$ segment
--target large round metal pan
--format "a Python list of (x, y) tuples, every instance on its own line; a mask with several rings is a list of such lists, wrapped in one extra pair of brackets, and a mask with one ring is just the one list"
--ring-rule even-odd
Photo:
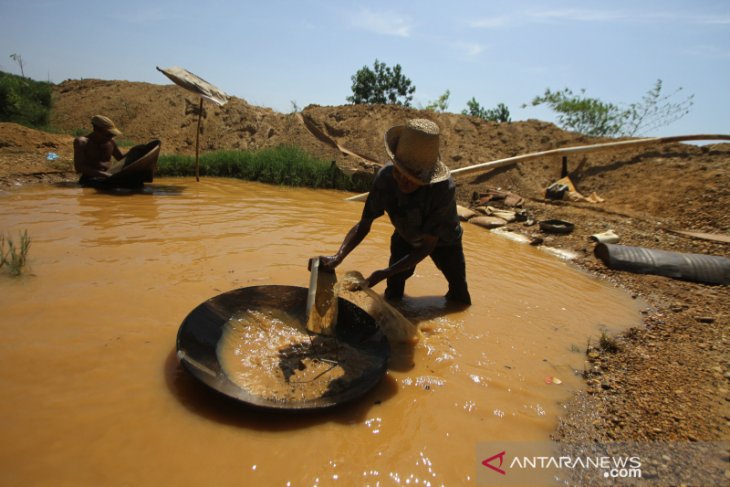
[(114, 164), (123, 166), (107, 178), (102, 181), (101, 186), (106, 188), (136, 186), (140, 185), (145, 182), (152, 182), (156, 168), (161, 147), (161, 142), (158, 140), (154, 140), (146, 144), (142, 144), (132, 147), (128, 152), (125, 158)]
[[(338, 318), (335, 335), (337, 340), (357, 349), (361, 354), (367, 354), (371, 365), (354, 377), (343, 377), (347, 387), (334, 387), (315, 399), (282, 401), (274, 400), (254, 394), (231, 381), (222, 368), (217, 353), (217, 345), (230, 318), (239, 312), (249, 310), (257, 311), (262, 310), (280, 309), (306, 323), (305, 313), (308, 289), (303, 287), (267, 285), (236, 289), (216, 296), (197, 306), (184, 320), (179, 329), (177, 337), (177, 357), (183, 368), (207, 386), (227, 396), (256, 407), (286, 410), (306, 410), (327, 408), (348, 402), (360, 397), (377, 385), (386, 372), (389, 355), (389, 347), (387, 339), (382, 333), (371, 316), (350, 302), (338, 297)], [(271, 326), (298, 326), (285, 324)]]

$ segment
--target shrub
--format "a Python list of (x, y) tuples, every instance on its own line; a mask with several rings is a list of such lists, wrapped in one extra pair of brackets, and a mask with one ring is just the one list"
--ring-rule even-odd
[(37, 128), (47, 126), (51, 107), (51, 83), (45, 82), (40, 82), (7, 73), (0, 72), (0, 121), (16, 123)]
[(486, 109), (482, 107), (474, 97), (467, 102), (467, 108), (461, 112), (463, 115), (474, 116), (489, 121), (501, 123), (511, 121), (510, 113), (508, 108), (504, 103), (499, 103), (495, 109)]

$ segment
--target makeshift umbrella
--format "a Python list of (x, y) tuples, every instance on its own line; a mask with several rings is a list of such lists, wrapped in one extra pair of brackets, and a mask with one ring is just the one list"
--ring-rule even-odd
[(201, 119), (202, 118), (203, 100), (206, 99), (220, 106), (225, 105), (229, 99), (228, 95), (211, 84), (194, 74), (180, 67), (172, 67), (164, 69), (157, 67), (157, 70), (161, 72), (176, 84), (200, 96), (200, 101), (198, 113), (198, 120), (196, 134), (196, 150), (195, 167), (196, 181), (199, 181), (199, 139)]

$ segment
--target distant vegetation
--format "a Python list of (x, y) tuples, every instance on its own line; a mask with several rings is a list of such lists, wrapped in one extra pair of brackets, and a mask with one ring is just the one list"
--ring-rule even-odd
[(351, 77), (353, 95), (346, 100), (354, 104), (394, 104), (409, 107), (416, 87), (411, 85), (411, 80), (403, 75), (401, 66), (397, 64), (392, 68), (376, 59), (372, 70), (365, 65)]
[[(474, 96), (467, 103), (467, 107), (460, 113), (463, 115), (471, 116), (494, 122), (510, 122), (511, 120), (509, 109), (505, 104), (499, 103), (496, 108), (492, 109), (483, 108)], [(446, 112), (449, 103), (450, 91), (447, 89), (438, 99), (429, 103), (425, 108), (425, 110), (433, 111), (442, 113)]]
[[(199, 155), (199, 171), (201, 176), (229, 177), (280, 185), (335, 189), (362, 192), (369, 190), (370, 180), (361, 180), (347, 176), (332, 162), (328, 162), (317, 159), (299, 148), (291, 146), (280, 146), (256, 151), (217, 151)], [(194, 156), (161, 155), (158, 161), (157, 176), (191, 176), (195, 174), (195, 160)]]
[(668, 95), (662, 94), (662, 81), (660, 78), (644, 96), (640, 102), (633, 103), (624, 109), (615, 104), (584, 96), (586, 90), (581, 90), (581, 94), (574, 94), (572, 90), (566, 88), (561, 91), (554, 91), (547, 89), (543, 95), (533, 98), (531, 106), (546, 105), (558, 114), (558, 124), (564, 129), (594, 136), (631, 136), (640, 135), (654, 129), (668, 125), (688, 114), (693, 104), (694, 94), (678, 102), (673, 102), (669, 100), (679, 94), (681, 87)]
[(426, 110), (444, 113), (447, 109), (449, 104), (450, 90), (447, 89), (438, 99), (429, 103), (425, 108)]
[(509, 122), (511, 121), (509, 109), (505, 104), (499, 103), (495, 109), (486, 109), (481, 106), (473, 96), (467, 103), (467, 109), (463, 110), (461, 114), (481, 118), (488, 121), (499, 122)]
[[(670, 124), (688, 114), (693, 106), (693, 94), (678, 102), (671, 101), (682, 91), (682, 87), (669, 94), (663, 94), (663, 80), (659, 79), (640, 101), (623, 108), (616, 104), (585, 96), (585, 89), (578, 94), (567, 88), (557, 92), (547, 88), (543, 95), (534, 97), (530, 106), (546, 105), (557, 113), (558, 124), (564, 129), (592, 136), (606, 136), (611, 137), (636, 136)], [(346, 100), (354, 104), (394, 104), (409, 107), (416, 89), (404, 74), (399, 63), (393, 69), (376, 59), (372, 70), (365, 65), (351, 77), (353, 95)], [(473, 96), (461, 114), (495, 122), (511, 122), (510, 109), (502, 102), (492, 109), (483, 108)], [(424, 109), (442, 113), (448, 109), (450, 92), (448, 88), (437, 100), (429, 102)], [(523, 103), (522, 108), (529, 106)]]
[(51, 83), (35, 81), (28, 78), (7, 73), (0, 71), (0, 122), (11, 122), (36, 128), (43, 128), (47, 126), (51, 108)]
[[(351, 77), (353, 95), (345, 99), (354, 104), (393, 104), (409, 107), (416, 89), (412, 84), (411, 80), (403, 74), (401, 66), (397, 64), (392, 68), (376, 59), (372, 70), (365, 65)], [(467, 102), (467, 108), (461, 112), (465, 115), (474, 116), (488, 121), (501, 122), (511, 122), (509, 110), (506, 105), (501, 103), (494, 109), (486, 109), (481, 107), (474, 97)], [(448, 109), (450, 92), (448, 88), (437, 100), (430, 102), (424, 109), (443, 113)]]
[(0, 234), (0, 268), (7, 267), (12, 276), (19, 276), (22, 272), (27, 262), (27, 256), (31, 242), (26, 229), (19, 235), (19, 242), (17, 245), (10, 237), (6, 237), (4, 234)]

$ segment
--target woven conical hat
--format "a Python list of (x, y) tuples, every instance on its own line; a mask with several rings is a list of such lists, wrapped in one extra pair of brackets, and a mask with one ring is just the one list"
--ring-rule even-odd
[(448, 167), (440, 160), (439, 147), (439, 127), (433, 121), (425, 119), (414, 119), (409, 121), (404, 125), (394, 126), (385, 133), (385, 147), (388, 155), (396, 167), (415, 183), (422, 185), (427, 185), (448, 179), (450, 175)]

